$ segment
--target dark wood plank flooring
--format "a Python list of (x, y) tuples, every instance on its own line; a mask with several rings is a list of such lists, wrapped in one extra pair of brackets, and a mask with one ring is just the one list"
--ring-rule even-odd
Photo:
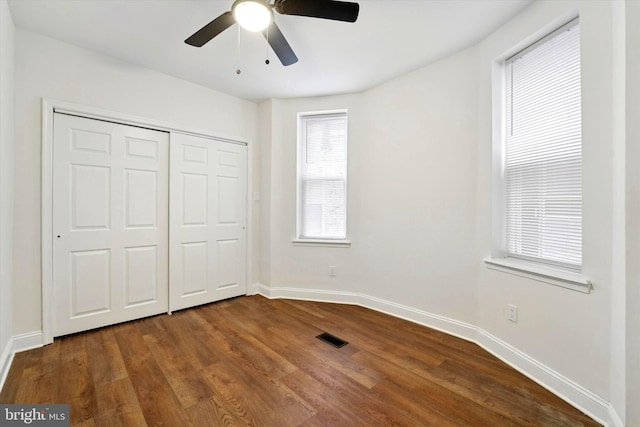
[[(356, 306), (286, 300), (269, 300), (258, 295), (235, 299), (56, 339), (53, 345), (17, 354), (0, 395), (1, 403), (70, 403), (73, 426), (337, 426), (593, 426), (599, 424), (474, 344), (419, 325)], [(323, 330), (350, 342), (339, 350), (315, 338)]]

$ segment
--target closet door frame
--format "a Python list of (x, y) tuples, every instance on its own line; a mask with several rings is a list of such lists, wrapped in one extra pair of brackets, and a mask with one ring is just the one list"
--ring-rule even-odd
[(41, 234), (42, 328), (42, 345), (53, 343), (53, 220), (53, 140), (54, 112), (58, 112), (93, 119), (146, 128), (170, 133), (169, 148), (171, 150), (171, 138), (174, 133), (189, 134), (231, 143), (247, 146), (247, 200), (246, 267), (246, 294), (248, 294), (253, 282), (252, 271), (252, 234), (253, 204), (250, 196), (253, 192), (252, 184), (253, 156), (253, 145), (242, 138), (214, 134), (206, 130), (196, 129), (156, 120), (48, 98), (42, 98), (42, 136), (41, 197)]

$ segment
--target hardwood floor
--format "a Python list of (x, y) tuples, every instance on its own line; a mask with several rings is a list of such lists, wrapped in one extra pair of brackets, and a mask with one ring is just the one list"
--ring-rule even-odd
[[(0, 397), (1, 403), (70, 403), (72, 426), (245, 426), (429, 426), (591, 426), (600, 425), (474, 344), (419, 325), (356, 306), (285, 300), (270, 300), (256, 296), (235, 299), (56, 339), (53, 345), (17, 354)], [(314, 337), (326, 331), (350, 342), (339, 350)]]

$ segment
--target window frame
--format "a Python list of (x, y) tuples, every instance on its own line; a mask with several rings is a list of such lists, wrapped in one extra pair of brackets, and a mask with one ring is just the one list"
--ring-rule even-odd
[(532, 279), (538, 282), (543, 282), (585, 293), (589, 293), (592, 288), (592, 283), (582, 272), (542, 260), (533, 259), (525, 256), (514, 257), (507, 254), (506, 239), (506, 178), (505, 174), (506, 166), (506, 125), (507, 117), (506, 86), (508, 65), (515, 57), (523, 55), (556, 36), (560, 32), (575, 25), (579, 25), (579, 16), (572, 16), (561, 24), (546, 28), (495, 60), (492, 65), (492, 139), (492, 229), (491, 256), (484, 259), (485, 266), (489, 269)]
[[(292, 242), (295, 246), (350, 247), (351, 243), (348, 238), (348, 132), (349, 126), (347, 109), (338, 109), (334, 110), (329, 110), (302, 112), (297, 113), (296, 170), (296, 235)], [(302, 156), (304, 152), (303, 144), (305, 143), (303, 123), (307, 119), (316, 117), (320, 118), (325, 117), (327, 118), (332, 117), (344, 117), (346, 121), (345, 128), (346, 132), (345, 141), (344, 177), (345, 193), (344, 202), (345, 234), (345, 238), (318, 237), (302, 236), (303, 191), (302, 180)]]

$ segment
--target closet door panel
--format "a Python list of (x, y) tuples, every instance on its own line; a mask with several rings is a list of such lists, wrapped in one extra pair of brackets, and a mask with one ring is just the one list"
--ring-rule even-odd
[(176, 310), (246, 294), (246, 146), (195, 136), (175, 133), (171, 135), (170, 212), (170, 310)]
[(56, 113), (54, 117), (53, 220), (53, 335), (58, 336), (126, 321), (168, 311), (168, 133)]

